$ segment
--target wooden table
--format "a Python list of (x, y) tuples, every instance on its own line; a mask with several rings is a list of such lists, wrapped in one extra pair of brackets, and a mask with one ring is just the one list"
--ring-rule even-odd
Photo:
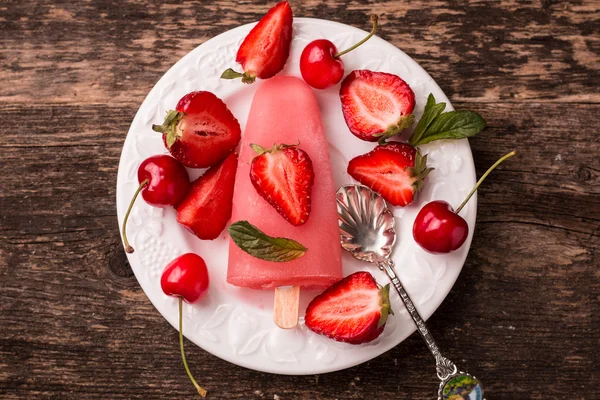
[[(147, 300), (126, 261), (119, 235), (115, 207), (115, 186), (120, 151), (131, 120), (150, 88), (175, 61), (209, 38), (241, 24), (256, 21), (273, 2), (204, 1), (117, 1), (5, 0), (0, 2), (0, 270), (0, 397), (4, 399), (159, 399), (192, 398), (193, 389), (181, 366), (175, 332)], [(479, 176), (500, 155), (515, 148), (520, 155), (499, 168), (479, 192), (477, 227), (469, 256), (457, 284), (430, 321), (430, 328), (450, 358), (485, 380), (489, 399), (598, 399), (600, 352), (600, 245), (600, 1), (532, 1), (528, 2), (438, 1), (291, 1), (296, 15), (329, 19), (368, 29), (368, 14), (381, 14), (381, 36), (409, 54), (433, 76), (457, 108), (480, 111), (490, 126), (471, 143)], [(225, 362), (188, 343), (188, 356), (193, 370), (215, 399), (432, 399), (437, 384), (431, 359), (419, 336), (415, 335), (375, 360), (347, 370), (318, 376), (275, 376), (248, 370)]]

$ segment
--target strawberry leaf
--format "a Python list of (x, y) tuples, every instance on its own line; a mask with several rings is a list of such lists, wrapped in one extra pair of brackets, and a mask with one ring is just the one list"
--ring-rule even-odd
[(380, 137), (379, 140), (380, 144), (388, 138), (400, 134), (402, 130), (408, 127), (413, 124), (414, 118), (414, 114), (410, 114), (401, 117), (397, 123), (389, 126), (386, 131), (379, 134), (374, 134), (373, 137)]
[(169, 110), (166, 115), (166, 116), (162, 125), (152, 125), (152, 130), (156, 132), (162, 133), (165, 137), (167, 146), (169, 149), (174, 144), (178, 137), (177, 130), (177, 126), (179, 122), (183, 117), (185, 113), (174, 110)]
[(223, 79), (234, 79), (241, 78), (245, 75), (244, 74), (237, 72), (231, 68), (229, 68), (223, 72), (220, 78)]
[(393, 314), (391, 307), (390, 299), (389, 297), (390, 285), (389, 283), (379, 289), (380, 296), (381, 316), (377, 326), (378, 329), (385, 325), (387, 321), (389, 314)]
[(415, 192), (419, 192), (422, 188), (424, 184), (424, 180), (434, 168), (427, 167), (427, 159), (428, 155), (422, 155), (421, 150), (417, 147), (415, 161), (413, 167), (408, 167), (411, 174), (411, 176), (415, 178), (413, 185)]
[(295, 144), (277, 144), (275, 143), (272, 148), (268, 149), (261, 146), (257, 144), (251, 143), (250, 146), (257, 154), (257, 156), (259, 156), (265, 153), (272, 153), (283, 150), (283, 149), (297, 147), (300, 145), (300, 140)]
[(255, 144), (251, 143), (250, 146), (252, 149), (252, 150), (256, 152), (258, 156), (259, 156), (269, 151), (269, 150), (257, 144)]
[(307, 250), (303, 245), (291, 239), (280, 237), (272, 237), (265, 234), (259, 229), (247, 221), (239, 221), (230, 225), (228, 229), (230, 235), (235, 244), (241, 249), (254, 257), (267, 261), (278, 262), (282, 262), (291, 261), (304, 255)]
[(422, 117), (409, 140), (410, 144), (416, 146), (443, 139), (460, 139), (474, 136), (486, 127), (486, 121), (477, 113), (472, 111), (459, 111), (441, 112), (445, 109), (446, 103), (435, 103), (435, 98), (430, 94)]

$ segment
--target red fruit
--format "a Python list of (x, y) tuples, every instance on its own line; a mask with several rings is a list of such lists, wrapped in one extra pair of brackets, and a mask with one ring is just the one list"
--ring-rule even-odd
[(189, 190), (190, 184), (188, 173), (184, 166), (172, 157), (167, 155), (159, 155), (149, 157), (140, 164), (137, 175), (140, 185), (147, 180), (147, 184), (143, 186), (141, 193), (143, 198), (148, 204), (159, 207), (170, 206), (176, 206), (185, 196)]
[(311, 203), (310, 197), (314, 178), (313, 166), (310, 158), (306, 152), (293, 145), (276, 145), (270, 150), (265, 149), (260, 146), (252, 144), (251, 146), (259, 155), (252, 160), (250, 171), (250, 179), (259, 194), (266, 200), (289, 222), (295, 226), (303, 225), (309, 218)]
[(311, 86), (318, 89), (323, 89), (336, 84), (342, 79), (344, 72), (344, 65), (340, 57), (345, 54), (353, 50), (361, 45), (374, 35), (377, 25), (377, 16), (372, 14), (371, 19), (373, 26), (371, 33), (365, 38), (351, 47), (343, 51), (338, 53), (336, 46), (331, 41), (324, 39), (320, 39), (310, 42), (304, 49), (301, 55), (300, 62), (300, 69), (303, 79)]
[(352, 159), (349, 163), (347, 170), (348, 174), (361, 183), (378, 193), (387, 201), (396, 206), (405, 206), (413, 202), (415, 195), (422, 187), (424, 179), (432, 169), (426, 167), (427, 156), (422, 156), (419, 150), (406, 143), (391, 142), (378, 146), (370, 152)]
[(243, 41), (236, 55), (236, 62), (242, 65), (244, 71), (243, 75), (228, 68), (220, 78), (229, 79), (242, 78), (243, 83), (253, 83), (257, 77), (261, 79), (268, 79), (282, 70), (288, 58), (292, 37), (292, 29), (293, 15), (291, 7), (287, 1), (282, 1), (269, 10), (266, 14), (250, 32)]
[(212, 240), (218, 237), (225, 227), (231, 216), (234, 185), (238, 159), (236, 153), (232, 153), (220, 164), (212, 167), (202, 176), (193, 182), (189, 193), (177, 208), (177, 221), (186, 227), (199, 238), (205, 240)]
[(186, 166), (194, 168), (204, 168), (209, 167), (221, 161), (233, 151), (241, 139), (241, 131), (239, 123), (227, 107), (225, 103), (211, 92), (203, 91), (190, 92), (178, 101), (175, 110), (169, 111), (162, 125), (153, 125), (152, 130), (163, 133), (163, 141), (165, 146), (174, 157)]
[(343, 76), (344, 72), (344, 64), (340, 58), (336, 57), (337, 49), (333, 43), (325, 39), (319, 39), (309, 43), (304, 49), (301, 55), (300, 62), (300, 68), (303, 79), (311, 86), (318, 89), (324, 89), (339, 82)]
[(181, 357), (187, 374), (196, 389), (198, 394), (204, 399), (208, 392), (197, 383), (188, 367), (184, 351), (183, 332), (182, 334), (183, 324), (183, 300), (189, 303), (195, 302), (205, 294), (208, 288), (209, 282), (209, 278), (207, 268), (203, 259), (197, 255), (192, 253), (188, 253), (178, 257), (169, 263), (165, 269), (161, 277), (161, 287), (164, 293), (169, 296), (174, 296), (179, 298), (179, 336)]
[(424, 249), (432, 253), (447, 253), (460, 248), (467, 238), (469, 230), (467, 222), (464, 219), (454, 212), (453, 208), (446, 201), (432, 201), (424, 206), (419, 212), (414, 222), (413, 229), (413, 236), (416, 242)]
[(340, 95), (344, 118), (351, 132), (360, 139), (368, 141), (376, 141), (398, 134), (412, 123), (413, 117), (412, 113), (415, 105), (415, 99), (413, 91), (406, 82), (396, 75), (380, 72), (375, 72), (367, 70), (355, 70), (348, 75), (341, 84)]
[(156, 155), (148, 158), (142, 162), (138, 168), (138, 178), (139, 186), (128, 208), (123, 224), (123, 236), (126, 253), (134, 253), (133, 247), (129, 245), (126, 233), (126, 226), (131, 209), (140, 191), (142, 196), (147, 203), (155, 207), (175, 206), (184, 198), (189, 190), (190, 184), (189, 177), (186, 169), (176, 160), (172, 157), (167, 155)]
[(305, 317), (305, 323), (310, 330), (338, 341), (354, 344), (359, 344), (369, 342), (377, 338), (383, 331), (391, 308), (389, 298), (389, 284), (381, 288), (369, 272), (356, 272), (334, 284), (312, 300), (308, 306)]
[(455, 250), (461, 247), (467, 238), (469, 230), (467, 222), (463, 218), (458, 215), (487, 176), (500, 164), (508, 158), (513, 156), (517, 153), (514, 151), (502, 157), (487, 170), (461, 204), (456, 211), (445, 201), (433, 201), (427, 204), (420, 210), (415, 219), (413, 226), (413, 236), (416, 242), (425, 250), (432, 253), (447, 253)]
[(203, 259), (199, 256), (193, 253), (187, 253), (176, 258), (167, 265), (161, 277), (161, 288), (166, 295), (180, 297), (189, 303), (194, 303), (206, 293), (209, 285), (209, 278), (207, 268)]

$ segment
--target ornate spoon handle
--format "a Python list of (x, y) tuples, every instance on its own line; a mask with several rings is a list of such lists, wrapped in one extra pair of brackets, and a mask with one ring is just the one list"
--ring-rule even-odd
[(413, 303), (397, 276), (394, 270), (394, 262), (388, 259), (377, 263), (378, 267), (385, 272), (403, 301), (409, 313), (416, 325), (420, 334), (426, 343), (429, 349), (435, 358), (436, 362), (437, 375), (439, 379), (443, 381), (452, 375), (457, 374), (457, 368), (453, 362), (442, 356), (440, 351), (426, 325), (424, 321), (416, 309)]

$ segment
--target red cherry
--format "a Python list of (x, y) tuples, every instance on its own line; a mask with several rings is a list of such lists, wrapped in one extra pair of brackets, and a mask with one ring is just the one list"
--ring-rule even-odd
[(138, 169), (138, 181), (141, 186), (144, 181), (148, 181), (141, 191), (142, 196), (148, 204), (159, 207), (172, 206), (176, 206), (184, 198), (188, 191), (190, 186), (190, 181), (187, 171), (183, 165), (171, 156), (167, 155), (156, 155), (148, 158), (141, 163)]
[(432, 201), (424, 206), (419, 212), (415, 220), (413, 227), (413, 236), (416, 242), (424, 249), (432, 253), (447, 253), (457, 249), (463, 244), (468, 235), (469, 229), (467, 223), (463, 218), (456, 214), (450, 205), (444, 201)]
[(208, 289), (209, 279), (207, 268), (203, 259), (199, 256), (193, 253), (187, 253), (176, 258), (167, 265), (161, 277), (161, 287), (164, 293), (170, 296), (177, 296), (182, 298), (189, 303), (193, 303), (203, 296)]
[(341, 52), (337, 52), (337, 48), (331, 41), (324, 39), (319, 39), (311, 42), (306, 46), (301, 55), (300, 62), (300, 69), (303, 79), (311, 86), (318, 89), (323, 89), (336, 84), (342, 79), (344, 72), (344, 65), (340, 57), (358, 47), (368, 40), (376, 32), (378, 15), (371, 15), (371, 20), (373, 27), (369, 35), (359, 42), (351, 47)]
[(190, 187), (190, 183), (188, 173), (184, 166), (171, 156), (167, 155), (157, 155), (148, 158), (141, 163), (138, 169), (138, 178), (139, 186), (133, 197), (127, 210), (123, 224), (123, 237), (126, 253), (133, 253), (134, 249), (128, 242), (126, 232), (126, 224), (133, 205), (140, 191), (144, 200), (149, 204), (157, 207), (176, 206), (185, 197)]
[(309, 43), (302, 52), (300, 60), (300, 68), (303, 79), (311, 86), (318, 89), (324, 89), (339, 82), (342, 78), (344, 73), (344, 65), (340, 58), (335, 56), (337, 53), (337, 48), (331, 41), (324, 39), (319, 39)]
[(176, 258), (167, 265), (161, 277), (161, 287), (164, 293), (170, 296), (178, 297), (179, 313), (179, 337), (181, 357), (187, 374), (199, 394), (202, 398), (206, 397), (207, 391), (198, 384), (191, 373), (185, 357), (183, 335), (182, 331), (183, 321), (183, 300), (189, 303), (193, 303), (202, 297), (206, 292), (208, 288), (209, 282), (208, 270), (204, 261), (201, 257), (193, 253), (187, 253)]
[(456, 211), (445, 201), (433, 201), (427, 204), (421, 209), (417, 215), (413, 225), (413, 236), (416, 242), (425, 250), (432, 253), (448, 253), (461, 247), (467, 238), (469, 230), (467, 222), (463, 218), (458, 215), (462, 209), (470, 199), (487, 176), (501, 163), (508, 158), (513, 156), (517, 153), (514, 151), (502, 157), (486, 171), (466, 198)]

